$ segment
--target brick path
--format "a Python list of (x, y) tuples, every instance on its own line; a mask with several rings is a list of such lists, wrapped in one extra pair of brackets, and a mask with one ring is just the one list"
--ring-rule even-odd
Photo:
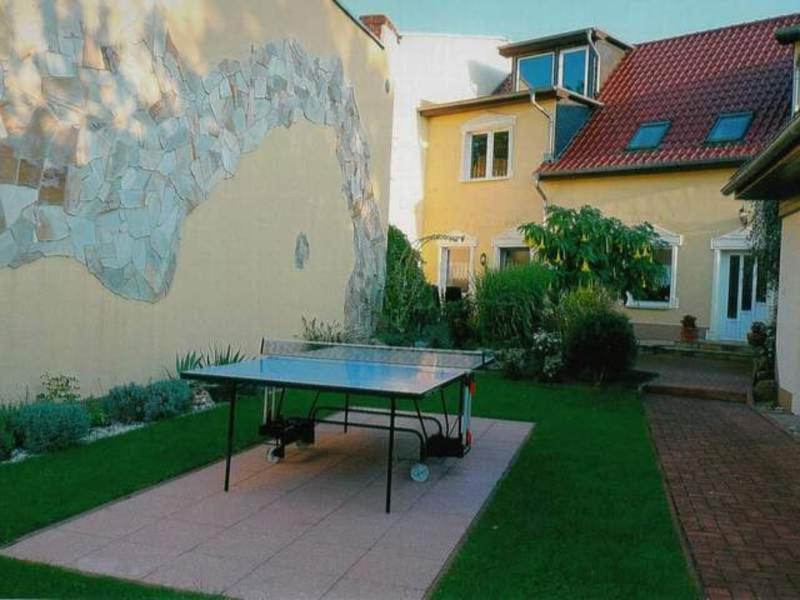
[(800, 445), (748, 407), (736, 404), (675, 397), (650, 395), (645, 402), (654, 440), (674, 505), (707, 596), (711, 598), (800, 598)]

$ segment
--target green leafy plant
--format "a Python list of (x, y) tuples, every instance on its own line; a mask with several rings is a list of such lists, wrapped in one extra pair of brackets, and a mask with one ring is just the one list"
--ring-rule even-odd
[(22, 446), (28, 451), (34, 453), (40, 453), (62, 449), (75, 444), (82, 438), (88, 434), (90, 427), (90, 419), (85, 406), (81, 403), (71, 402), (67, 403), (38, 402), (21, 406), (15, 416), (16, 426), (19, 430), (22, 438)]
[(0, 410), (0, 461), (4, 461), (11, 457), (12, 453), (16, 447), (16, 440), (12, 430), (11, 413), (11, 409)]
[(627, 292), (639, 295), (658, 289), (662, 284), (665, 273), (664, 266), (654, 261), (654, 251), (663, 245), (657, 233), (649, 223), (628, 227), (618, 219), (606, 217), (598, 209), (588, 206), (577, 209), (549, 206), (544, 224), (530, 223), (518, 228), (535, 252), (535, 260), (551, 269), (557, 277), (560, 288), (570, 289), (591, 283), (598, 283), (621, 298)]
[(182, 355), (176, 355), (175, 364), (175, 370), (174, 374), (167, 374), (172, 379), (177, 379), (182, 372), (188, 371), (201, 368), (204, 366), (204, 357), (202, 353), (194, 351), (190, 351)]
[(78, 400), (80, 396), (79, 392), (80, 388), (78, 378), (61, 374), (52, 375), (48, 373), (41, 375), (41, 383), (43, 391), (37, 395), (37, 400), (55, 402), (70, 402)]
[(480, 338), (484, 343), (497, 347), (530, 347), (534, 334), (541, 324), (544, 316), (548, 290), (554, 279), (553, 273), (542, 265), (531, 264), (515, 266), (500, 270), (489, 270), (476, 281), (475, 306), (477, 317), (477, 327)]
[(201, 364), (204, 366), (221, 366), (239, 363), (248, 360), (249, 356), (240, 349), (234, 349), (230, 344), (226, 346), (212, 346), (203, 358)]
[(111, 422), (126, 423), (132, 423), (144, 421), (145, 417), (145, 408), (149, 398), (147, 389), (137, 384), (132, 383), (125, 385), (112, 388), (104, 400), (103, 407), (106, 416)]
[(597, 283), (593, 282), (575, 288), (561, 291), (554, 302), (550, 305), (547, 320), (547, 324), (550, 329), (558, 331), (562, 339), (566, 337), (574, 323), (586, 315), (612, 311), (617, 302), (612, 293)]
[(582, 315), (571, 324), (564, 342), (564, 351), (567, 365), (576, 374), (589, 373), (596, 385), (619, 378), (632, 367), (636, 358), (638, 348), (631, 321), (624, 315), (615, 311), (600, 311)]
[(693, 315), (687, 314), (682, 317), (681, 322), (682, 327), (689, 329), (696, 329), (697, 325), (697, 317)]
[(192, 390), (187, 382), (180, 380), (168, 380), (150, 384), (146, 389), (148, 397), (144, 407), (144, 421), (155, 421), (173, 417), (186, 412), (192, 403)]
[(429, 241), (439, 236), (434, 236), (420, 241), (417, 248), (411, 244), (403, 232), (390, 224), (388, 232), (386, 271), (386, 279), (381, 320), (381, 329), (391, 334), (405, 334), (418, 335), (426, 327), (436, 322), (439, 318), (437, 298), (438, 292), (429, 285), (424, 275), (421, 248)]
[(89, 415), (91, 427), (103, 427), (109, 424), (105, 412), (102, 400), (91, 397), (84, 401), (84, 405), (85, 405)]
[(764, 277), (768, 289), (777, 291), (780, 277), (780, 261), (782, 238), (782, 223), (779, 211), (779, 203), (775, 201), (757, 201), (749, 203), (748, 219), (750, 226), (749, 238), (752, 245), (752, 250), (758, 265), (759, 275)]
[(307, 341), (327, 343), (345, 343), (349, 341), (349, 337), (343, 326), (337, 322), (326, 322), (313, 318), (309, 321), (305, 316), (301, 317), (303, 329), (302, 338)]

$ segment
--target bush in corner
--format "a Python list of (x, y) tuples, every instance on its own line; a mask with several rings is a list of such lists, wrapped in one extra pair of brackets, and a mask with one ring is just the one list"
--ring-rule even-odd
[(107, 419), (112, 422), (125, 423), (132, 423), (144, 421), (145, 417), (145, 409), (149, 396), (147, 391), (144, 387), (132, 383), (124, 386), (118, 386), (111, 389), (103, 404), (103, 409)]
[(185, 412), (190, 406), (192, 399), (192, 390), (188, 383), (182, 380), (168, 380), (154, 383), (146, 388), (148, 398), (144, 407), (144, 421), (155, 421), (176, 416)]
[(12, 413), (10, 409), (0, 407), (0, 461), (8, 460), (16, 446), (16, 441), (13, 432), (13, 424), (11, 420)]
[(565, 353), (568, 365), (577, 375), (588, 371), (596, 384), (618, 378), (633, 366), (637, 354), (638, 346), (630, 320), (623, 314), (613, 311), (604, 310), (595, 312), (588, 312), (579, 316), (569, 328), (565, 341)]
[(33, 453), (41, 453), (65, 448), (75, 444), (82, 438), (88, 434), (90, 427), (90, 420), (87, 410), (82, 404), (73, 402), (60, 403), (44, 402), (38, 402), (33, 404), (22, 406), (14, 416), (15, 426), (21, 438), (24, 449)]

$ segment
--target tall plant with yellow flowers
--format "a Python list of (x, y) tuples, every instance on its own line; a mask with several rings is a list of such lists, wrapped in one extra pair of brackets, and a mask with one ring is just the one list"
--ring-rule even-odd
[(578, 210), (549, 205), (544, 224), (531, 223), (518, 227), (524, 236), (527, 244), (533, 248), (536, 261), (549, 267), (555, 274), (561, 289), (572, 289), (591, 284), (599, 284), (622, 298), (628, 291), (635, 296), (639, 293), (658, 288), (662, 283), (666, 274), (665, 267), (654, 260), (655, 251), (663, 244), (654, 228), (648, 223), (628, 226), (618, 219), (604, 216), (600, 210), (586, 205)]

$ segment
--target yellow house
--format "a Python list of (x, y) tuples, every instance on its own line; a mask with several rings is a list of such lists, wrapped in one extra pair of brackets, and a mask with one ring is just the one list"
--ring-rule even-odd
[(796, 25), (779, 30), (775, 35), (779, 42), (794, 45), (793, 118), (783, 131), (755, 158), (739, 170), (723, 190), (727, 194), (735, 193), (737, 198), (760, 201), (778, 201), (782, 225), (780, 279), (778, 299), (776, 366), (779, 388), (779, 402), (785, 408), (800, 415), (800, 273), (797, 264), (800, 253), (800, 19)]
[(502, 46), (499, 52), (513, 59), (513, 71), (494, 95), (462, 102), (422, 106), (419, 113), (426, 117), (427, 166), (423, 207), (423, 235), (450, 234), (446, 239), (425, 245), (426, 275), (442, 289), (457, 286), (468, 292), (473, 278), (482, 268), (501, 268), (510, 262), (527, 261), (531, 256), (516, 228), (522, 223), (542, 220), (547, 204), (574, 207), (590, 204), (628, 223), (651, 222), (669, 247), (658, 254), (668, 274), (660, 289), (648, 297), (627, 297), (626, 308), (641, 338), (676, 339), (683, 314), (694, 314), (710, 339), (742, 341), (754, 320), (769, 320), (771, 298), (750, 251), (745, 214), (719, 191), (739, 166), (758, 153), (788, 120), (792, 62), (791, 51), (774, 41), (773, 33), (798, 18), (787, 16), (631, 46), (599, 30), (590, 29)]

